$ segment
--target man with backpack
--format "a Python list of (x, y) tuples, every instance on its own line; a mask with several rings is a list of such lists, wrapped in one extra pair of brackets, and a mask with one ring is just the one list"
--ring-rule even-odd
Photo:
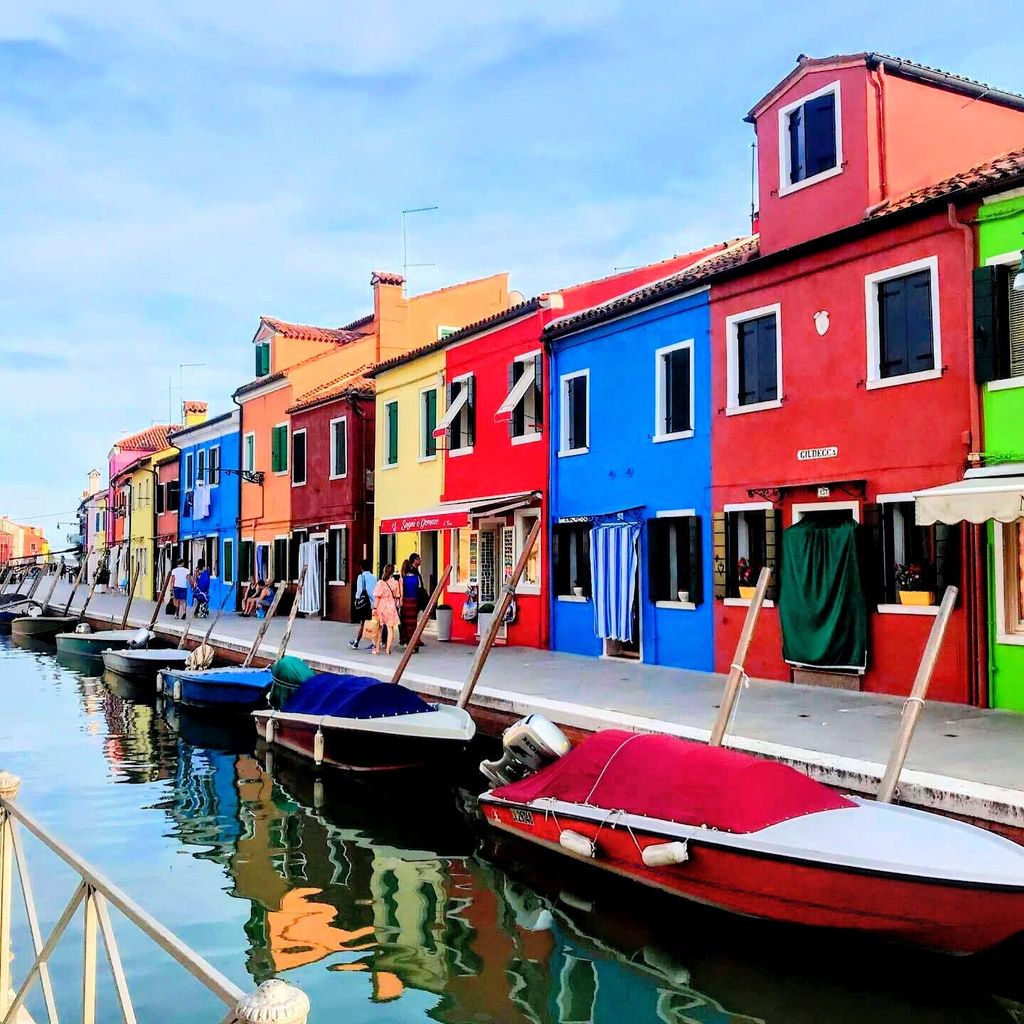
[(349, 642), (350, 649), (358, 650), (359, 643), (363, 636), (366, 621), (372, 618), (373, 608), (373, 594), (378, 581), (371, 568), (371, 559), (363, 559), (361, 563), (361, 571), (356, 580), (356, 587), (353, 608), (353, 620), (359, 624), (359, 629), (355, 638)]

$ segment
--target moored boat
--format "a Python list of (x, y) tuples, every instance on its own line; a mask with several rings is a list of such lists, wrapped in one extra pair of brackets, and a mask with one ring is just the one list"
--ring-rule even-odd
[(58, 652), (63, 652), (100, 659), (106, 649), (124, 649), (140, 640), (140, 630), (136, 628), (80, 633), (76, 632), (58, 633), (55, 638)]
[(224, 711), (239, 710), (247, 711), (265, 702), (267, 693), (273, 681), (270, 668), (227, 667), (201, 670), (193, 670), (174, 668), (163, 669), (160, 673), (158, 689), (175, 702), (192, 707)]
[(11, 627), (12, 636), (16, 637), (38, 639), (53, 639), (57, 634), (73, 629), (78, 620), (77, 616), (41, 615), (23, 615), (13, 620)]
[[(491, 790), (479, 799), (487, 824), (564, 855), (688, 899), (736, 913), (790, 923), (859, 931), (952, 953), (971, 953), (986, 949), (1024, 930), (1024, 848), (983, 829), (921, 810), (844, 796), (786, 766), (720, 747), (710, 747), (665, 736), (610, 730), (596, 734), (541, 770)], [(508, 757), (484, 767), (493, 780), (496, 767), (508, 768)]]
[(102, 656), (104, 668), (124, 678), (155, 683), (158, 674), (165, 669), (184, 668), (192, 652), (176, 648), (112, 649), (103, 650)]
[(12, 602), (0, 608), (0, 633), (12, 633), (14, 621), (22, 617), (28, 616), (32, 610), (40, 611), (40, 606), (37, 602), (23, 598), (20, 602)]
[(465, 748), (475, 734), (475, 724), (466, 710), (450, 705), (429, 703), (408, 688), (371, 677), (321, 673), (309, 678), (287, 699), (281, 710), (255, 710), (257, 730), (264, 740), (334, 767), (356, 771), (385, 771), (440, 764)]

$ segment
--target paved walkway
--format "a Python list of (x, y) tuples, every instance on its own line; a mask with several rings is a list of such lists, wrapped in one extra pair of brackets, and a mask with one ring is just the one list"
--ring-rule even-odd
[[(618, 727), (665, 732), (705, 740), (717, 713), (724, 676), (528, 649), (499, 647), (492, 650), (472, 703), (517, 715), (539, 710), (560, 724), (586, 729)], [(742, 693), (728, 740), (729, 745), (794, 763), (818, 778), (852, 790), (873, 793), (897, 731), (903, 700), (895, 697), (753, 680)], [(909, 756), (900, 792), (904, 801), (1024, 828), (1024, 715), (932, 702), (925, 707)], [(400, 656), (386, 658), (347, 647), (357, 628), (348, 624), (298, 619), (295, 624), (289, 652), (322, 668), (347, 669), (389, 677)], [(474, 648), (431, 641), (412, 660), (403, 682), (427, 694), (452, 697), (466, 680)], [(225, 614), (216, 628), (216, 642), (229, 649), (248, 649), (261, 623)], [(125, 602), (122, 595), (95, 595), (88, 616), (120, 619)], [(259, 654), (273, 657), (286, 622), (278, 617), (270, 626)], [(134, 626), (148, 623), (154, 604), (136, 600), (129, 620)], [(176, 633), (181, 626), (162, 612), (157, 621), (159, 630)], [(209, 623), (197, 620), (191, 632), (200, 636)], [(80, 591), (74, 606), (81, 606), (85, 591)]]

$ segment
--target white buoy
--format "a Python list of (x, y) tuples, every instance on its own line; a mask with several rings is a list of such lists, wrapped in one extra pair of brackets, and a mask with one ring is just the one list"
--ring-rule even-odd
[(265, 727), (264, 736), (265, 740), (268, 744), (273, 743), (276, 737), (276, 721), (272, 718), (267, 718), (265, 721)]
[(580, 856), (592, 859), (596, 857), (596, 842), (585, 836), (572, 830), (565, 829), (561, 831), (559, 838), (560, 845), (566, 849)]
[(642, 850), (642, 859), (644, 864), (649, 867), (661, 867), (685, 863), (689, 858), (688, 847), (686, 842), (675, 841), (667, 843), (649, 845)]
[(158, 672), (156, 680), (155, 688), (157, 694), (162, 694), (164, 691), (164, 677), (162, 672)]
[(181, 702), (182, 687), (181, 680), (176, 678), (174, 682), (172, 697), (175, 702)]

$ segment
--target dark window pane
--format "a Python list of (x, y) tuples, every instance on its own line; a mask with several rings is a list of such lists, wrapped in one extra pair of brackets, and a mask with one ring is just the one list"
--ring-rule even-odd
[(804, 148), (806, 171), (806, 176), (811, 177), (836, 166), (835, 96), (830, 93), (807, 102), (804, 106)]
[(929, 269), (882, 282), (878, 284), (879, 374), (882, 379), (934, 369), (933, 331), (931, 309), (931, 277)]
[(584, 375), (570, 378), (568, 385), (569, 421), (569, 431), (568, 446), (570, 450), (587, 447), (588, 443), (587, 404), (587, 379)]
[(770, 314), (740, 324), (737, 333), (737, 378), (738, 388), (737, 401), (740, 406), (778, 400), (777, 357), (777, 331), (775, 314)]
[[(519, 401), (512, 412), (511, 431), (512, 436), (519, 437), (524, 435), (526, 431), (526, 403), (525, 398)], [(512, 362), (510, 368), (510, 391), (522, 376), (525, 371), (525, 364), (518, 360)]]
[(675, 433), (690, 430), (692, 426), (690, 412), (691, 371), (691, 351), (688, 347), (672, 351), (665, 356), (665, 421), (664, 428), (666, 433)]
[(802, 108), (799, 107), (790, 113), (788, 126), (790, 157), (790, 183), (796, 183), (806, 178), (803, 154)]

